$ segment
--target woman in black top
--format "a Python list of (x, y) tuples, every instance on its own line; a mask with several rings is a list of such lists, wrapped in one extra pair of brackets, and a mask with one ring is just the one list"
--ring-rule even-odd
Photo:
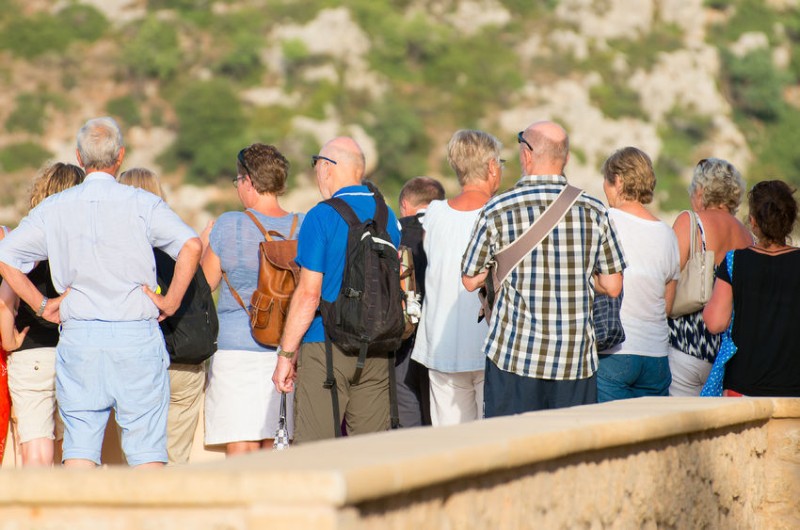
[[(712, 297), (702, 314), (710, 332), (718, 333), (726, 329), (733, 314), (732, 337), (738, 351), (726, 365), (723, 386), (727, 395), (770, 396), (800, 397), (800, 334), (797, 329), (797, 317), (800, 313), (800, 249), (786, 243), (797, 219), (798, 208), (791, 188), (783, 181), (764, 181), (755, 185), (749, 194), (750, 222), (758, 243), (750, 247), (729, 253), (717, 272), (717, 278)], [(727, 261), (733, 258), (733, 279), (728, 273)]]
[[(0, 332), (3, 348), (10, 353), (8, 364), (9, 387), (17, 426), (17, 437), (20, 443), (23, 466), (49, 466), (53, 464), (56, 433), (55, 361), (57, 344), (59, 337), (58, 326), (43, 319), (27, 304), (20, 304), (16, 295), (5, 282), (0, 287)], [(47, 197), (83, 182), (85, 174), (81, 168), (70, 164), (56, 163), (45, 169), (32, 188), (30, 203), (31, 210)], [(48, 261), (41, 261), (28, 273), (28, 277), (37, 288), (49, 298), (59, 296), (52, 284)]]

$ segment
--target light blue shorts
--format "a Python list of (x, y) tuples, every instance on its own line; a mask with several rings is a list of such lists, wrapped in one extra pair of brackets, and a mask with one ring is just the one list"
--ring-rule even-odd
[(56, 393), (60, 414), (64, 423), (63, 459), (85, 459), (100, 464), (102, 443), (111, 408), (115, 409), (116, 419), (122, 431), (122, 447), (129, 465), (133, 466), (152, 462), (167, 462), (166, 437), (167, 413), (169, 401), (168, 355), (159, 324), (154, 320), (129, 322), (72, 321), (62, 324), (56, 359)]

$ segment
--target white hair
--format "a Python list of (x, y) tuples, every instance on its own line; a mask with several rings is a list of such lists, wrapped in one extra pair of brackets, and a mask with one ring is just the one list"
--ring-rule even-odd
[(112, 117), (102, 117), (88, 120), (79, 131), (77, 137), (77, 148), (84, 168), (102, 169), (112, 167), (116, 162), (121, 149), (124, 145), (122, 135), (118, 125)]

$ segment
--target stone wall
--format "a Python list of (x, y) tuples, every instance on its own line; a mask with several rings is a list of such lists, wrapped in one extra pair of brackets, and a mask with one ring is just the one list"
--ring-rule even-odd
[(348, 529), (503, 528), (800, 528), (800, 400), (764, 399), (646, 398), (494, 419), (446, 428), (423, 428), (309, 444), (278, 453), (262, 453), (221, 461), (163, 470), (135, 470), (113, 467), (98, 471), (42, 471), (14, 470), (0, 472), (0, 529), (190, 528), (204, 530), (280, 528)]

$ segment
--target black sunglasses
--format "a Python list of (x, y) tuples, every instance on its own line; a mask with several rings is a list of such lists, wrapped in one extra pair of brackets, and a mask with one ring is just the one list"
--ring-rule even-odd
[(524, 143), (529, 149), (529, 150), (533, 151), (533, 149), (531, 145), (527, 142), (523, 136), (524, 131), (520, 131), (517, 136), (517, 139), (518, 143)]
[(251, 173), (245, 161), (244, 155), (247, 148), (242, 148), (244, 149), (240, 150), (237, 156), (238, 161), (245, 170), (247, 174), (248, 175), (252, 174)]
[(311, 169), (315, 169), (316, 165), (319, 160), (323, 160), (335, 165), (338, 163), (336, 161), (324, 156), (318, 155), (312, 155), (311, 158)]

